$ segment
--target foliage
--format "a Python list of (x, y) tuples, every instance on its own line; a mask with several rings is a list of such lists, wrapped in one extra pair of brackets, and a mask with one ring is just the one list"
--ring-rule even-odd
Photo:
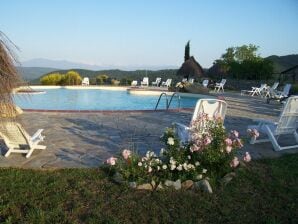
[(80, 85), (82, 81), (82, 79), (78, 72), (73, 71), (69, 71), (65, 74), (56, 73), (52, 73), (42, 77), (40, 80), (41, 84), (44, 85)]
[[(239, 165), (239, 160), (235, 155), (236, 149), (242, 148), (242, 142), (239, 138), (239, 132), (233, 131), (228, 135), (223, 126), (221, 119), (216, 117), (212, 120), (205, 114), (200, 114), (199, 118), (192, 123), (191, 129), (191, 138), (189, 143), (182, 146), (173, 128), (167, 128), (162, 138), (167, 148), (160, 150), (160, 154), (158, 157), (153, 151), (148, 151), (144, 157), (141, 156), (129, 150), (125, 149), (119, 158), (112, 157), (106, 161), (110, 165), (128, 181), (134, 181), (140, 183), (147, 183), (153, 181), (160, 184), (166, 180), (170, 180), (174, 181), (179, 180), (183, 181), (188, 180), (196, 181), (207, 177), (211, 178), (213, 183), (217, 184), (225, 174), (229, 173)], [(243, 159), (248, 163), (251, 159), (248, 152)]]
[(105, 74), (100, 74), (102, 75), (98, 75), (96, 78), (96, 82), (98, 85), (102, 85), (107, 84), (107, 80), (109, 79), (109, 76)]
[(223, 54), (219, 60), (216, 60), (216, 62), (226, 74), (230, 74), (234, 78), (241, 79), (266, 80), (272, 78), (273, 68), (273, 62), (269, 60), (264, 59), (257, 54), (259, 47), (251, 44), (249, 45), (245, 45), (238, 47), (231, 47), (226, 49), (226, 53)]
[(61, 84), (62, 85), (80, 85), (82, 83), (82, 79), (78, 72), (74, 71), (69, 71), (64, 75), (62, 75)]
[(190, 57), (190, 41), (188, 41), (185, 47), (185, 52), (184, 61), (187, 61)]
[(120, 81), (116, 79), (112, 79), (111, 82), (112, 85), (116, 85), (116, 86), (120, 84)]

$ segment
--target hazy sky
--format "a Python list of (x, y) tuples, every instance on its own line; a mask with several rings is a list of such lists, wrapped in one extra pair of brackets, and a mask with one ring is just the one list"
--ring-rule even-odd
[(169, 65), (180, 66), (183, 61), (185, 43), (191, 39), (191, 53), (203, 67), (210, 67), (215, 59), (219, 58), (226, 48), (250, 43), (260, 46), (261, 56), (294, 54), (298, 54), (298, 0), (201, 0), (86, 0), (0, 0), (0, 29), (22, 50), (19, 54), (21, 61), (36, 58), (60, 59), (91, 64), (104, 65), (120, 65), (124, 66), (135, 65)]

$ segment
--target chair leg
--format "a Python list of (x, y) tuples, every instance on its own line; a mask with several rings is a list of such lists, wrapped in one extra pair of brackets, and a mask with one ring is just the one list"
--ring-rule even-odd
[(271, 142), (275, 151), (280, 151), (281, 149), (281, 148), (277, 141), (275, 137), (268, 126), (266, 125), (265, 124), (265, 129), (269, 139)]
[(296, 130), (294, 133), (294, 135), (295, 139), (298, 144), (298, 134)]
[(5, 157), (8, 157), (11, 153), (13, 149), (11, 148), (10, 147), (6, 153), (5, 152)]

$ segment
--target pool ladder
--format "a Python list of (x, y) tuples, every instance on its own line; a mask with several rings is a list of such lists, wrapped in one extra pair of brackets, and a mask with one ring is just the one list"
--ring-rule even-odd
[(176, 96), (178, 100), (178, 109), (180, 109), (180, 96), (178, 92), (173, 93), (171, 96), (170, 100), (168, 100), (168, 94), (166, 92), (162, 92), (160, 95), (155, 107), (155, 110), (157, 110), (159, 104), (162, 97), (163, 96), (167, 97), (166, 98), (166, 109), (168, 110), (170, 106), (174, 96)]

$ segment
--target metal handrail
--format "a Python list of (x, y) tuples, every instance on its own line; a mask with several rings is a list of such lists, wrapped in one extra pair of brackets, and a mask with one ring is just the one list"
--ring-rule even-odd
[(157, 110), (157, 108), (161, 99), (161, 98), (164, 94), (166, 98), (166, 107), (168, 110), (168, 101), (167, 94), (164, 92), (160, 94), (159, 98), (155, 107), (155, 110)]
[(172, 95), (168, 104), (167, 105), (167, 109), (169, 109), (171, 103), (174, 96), (177, 96), (178, 98), (178, 109), (180, 109), (180, 94), (177, 92), (176, 92), (173, 94)]

